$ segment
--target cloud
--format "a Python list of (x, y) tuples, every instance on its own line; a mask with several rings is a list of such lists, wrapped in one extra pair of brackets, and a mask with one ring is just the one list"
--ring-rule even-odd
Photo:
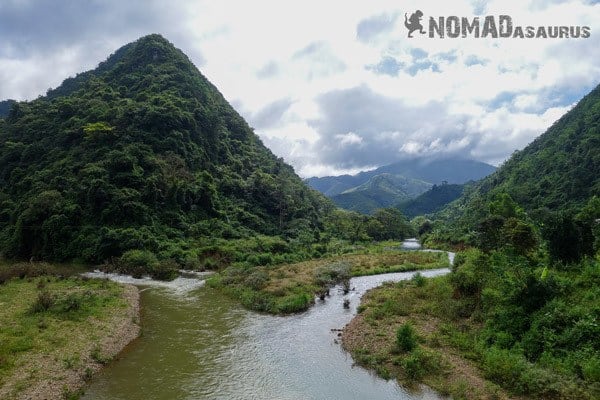
[[(456, 144), (462, 140), (464, 121), (464, 117), (451, 115), (442, 103), (433, 101), (423, 106), (412, 106), (400, 100), (381, 95), (364, 85), (349, 89), (333, 91), (322, 95), (317, 101), (321, 109), (322, 117), (310, 123), (320, 134), (320, 139), (314, 144), (314, 148), (319, 149), (320, 163), (329, 164), (338, 169), (345, 169), (368, 165), (381, 165), (417, 155), (447, 154), (461, 150)], [(465, 141), (464, 148), (469, 144)]]
[[(597, 1), (553, 0), (461, 0), (453, 2), (383, 0), (375, 3), (307, 0), (299, 2), (222, 0), (172, 0), (167, 7), (163, 0), (55, 0), (1, 0), (0, 7), (0, 98), (33, 99), (74, 74), (93, 68), (121, 46), (149, 33), (160, 33), (186, 53), (201, 71), (246, 118), (274, 153), (287, 159), (303, 176), (369, 168), (407, 156), (457, 154), (493, 163), (503, 162), (514, 150), (524, 147), (600, 82), (600, 48), (597, 44), (600, 5)], [(591, 25), (591, 39), (504, 39), (430, 39), (423, 34), (409, 40), (403, 23), (404, 13), (422, 9), (427, 16), (510, 14), (516, 24), (563, 25)]]
[(272, 61), (270, 61), (263, 66), (256, 72), (256, 76), (260, 79), (267, 79), (275, 76), (280, 72), (280, 68), (276, 62)]
[(338, 57), (334, 55), (329, 44), (322, 41), (313, 42), (293, 54), (292, 59), (294, 61), (308, 63), (308, 71), (307, 78), (310, 80), (315, 78), (327, 76), (344, 71), (346, 69), (346, 65)]
[[(42, 94), (50, 87), (56, 87), (66, 78), (80, 72), (93, 68), (119, 47), (140, 37), (152, 33), (163, 33), (170, 40), (189, 44), (186, 38), (185, 26), (179, 22), (186, 19), (185, 1), (175, 0), (167, 8), (159, 0), (150, 0), (141, 5), (135, 2), (124, 2), (117, 0), (95, 1), (48, 1), (30, 0), (22, 1), (10, 0), (0, 3), (0, 73), (3, 84), (0, 88), (0, 98), (32, 99)], [(200, 66), (204, 60), (202, 53), (191, 43), (182, 49)]]
[(266, 129), (274, 127), (281, 123), (281, 119), (285, 113), (293, 103), (292, 99), (286, 98), (274, 101), (250, 116), (249, 119), (250, 125), (257, 129)]
[(394, 27), (398, 15), (397, 13), (389, 14), (385, 13), (380, 15), (370, 17), (359, 22), (356, 29), (356, 37), (362, 42), (369, 42), (382, 34), (390, 32)]

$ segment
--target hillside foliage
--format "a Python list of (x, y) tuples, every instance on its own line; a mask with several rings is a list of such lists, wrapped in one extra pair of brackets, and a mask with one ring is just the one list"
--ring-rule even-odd
[(333, 207), (324, 197), (308, 188), (288, 165), (269, 151), (242, 118), (184, 54), (159, 35), (149, 35), (119, 49), (96, 69), (68, 79), (59, 87), (34, 101), (15, 103), (0, 127), (0, 253), (9, 258), (60, 260), (80, 259), (86, 262), (99, 262), (135, 249), (143, 249), (158, 255), (159, 259), (171, 258), (182, 264), (186, 258), (197, 258), (192, 245), (205, 237), (235, 239), (259, 233), (293, 239), (303, 235), (319, 235), (321, 217)]

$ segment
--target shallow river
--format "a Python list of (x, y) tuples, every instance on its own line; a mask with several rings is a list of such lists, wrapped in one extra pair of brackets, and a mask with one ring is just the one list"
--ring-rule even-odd
[[(305, 313), (284, 317), (269, 316), (246, 311), (235, 302), (211, 289), (185, 281), (183, 286), (152, 287), (144, 288), (141, 293), (142, 315), (142, 335), (94, 379), (87, 388), (83, 399), (122, 400), (149, 399), (279, 399), (283, 400), (388, 399), (440, 399), (436, 394), (426, 389), (416, 393), (410, 393), (392, 380), (386, 381), (359, 367), (355, 367), (351, 358), (337, 342), (337, 333), (330, 330), (341, 328), (351, 320), (365, 291), (387, 281), (409, 279), (413, 273), (396, 273), (383, 275), (355, 278), (351, 280), (352, 291), (345, 297), (338, 288), (331, 291), (332, 296), (323, 301), (317, 300), (315, 306)], [(447, 269), (421, 272), (425, 277), (447, 273)], [(343, 309), (344, 298), (350, 299), (350, 309)]]

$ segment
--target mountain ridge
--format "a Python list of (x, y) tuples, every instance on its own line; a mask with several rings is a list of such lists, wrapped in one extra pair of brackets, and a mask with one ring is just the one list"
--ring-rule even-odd
[(64, 84), (33, 101), (15, 103), (0, 127), (0, 252), (8, 257), (60, 260), (79, 259), (94, 263), (139, 248), (180, 261), (191, 254), (189, 242), (205, 237), (235, 238), (255, 234), (280, 234), (293, 238), (302, 232), (319, 229), (319, 217), (332, 206), (325, 198), (305, 185), (292, 168), (266, 148), (244, 120), (181, 51), (160, 35), (153, 34), (121, 47), (97, 68), (67, 79)]
[(365, 183), (371, 178), (382, 173), (386, 173), (424, 181), (433, 184), (440, 184), (444, 182), (452, 184), (461, 184), (473, 180), (478, 180), (494, 172), (496, 168), (488, 164), (474, 160), (457, 158), (431, 159), (423, 159), (399, 161), (393, 164), (385, 165), (369, 171), (364, 171), (354, 175), (347, 175), (319, 177), (312, 177), (305, 180), (312, 188), (319, 191), (330, 198), (347, 190)]

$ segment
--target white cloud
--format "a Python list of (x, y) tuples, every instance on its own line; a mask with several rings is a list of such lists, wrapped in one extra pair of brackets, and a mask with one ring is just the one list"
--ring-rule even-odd
[(335, 135), (336, 139), (338, 139), (341, 145), (341, 146), (358, 145), (362, 144), (363, 140), (362, 137), (361, 137), (356, 134), (352, 132), (347, 132), (349, 133)]
[[(24, 3), (4, 2), (0, 5), (0, 98), (33, 99), (66, 78), (94, 66), (121, 45), (147, 33), (160, 32), (184, 52), (255, 127), (258, 134), (276, 154), (285, 158), (303, 175), (332, 173), (376, 166), (395, 157), (419, 154), (460, 154), (497, 164), (535, 138), (600, 80), (600, 48), (597, 44), (600, 33), (600, 3), (574, 1), (461, 0), (447, 3), (430, 0), (377, 0), (370, 2), (327, 1), (307, 0), (300, 2), (273, 0), (172, 1), (168, 5), (160, 0), (85, 2), (52, 1), (51, 14), (45, 0), (32, 0)], [(589, 25), (592, 29), (591, 39), (430, 39), (422, 35), (408, 40), (403, 18), (418, 9), (423, 10), (425, 24), (430, 16), (474, 16), (478, 13), (512, 15), (514, 25)], [(322, 102), (334, 94), (335, 105)]]

